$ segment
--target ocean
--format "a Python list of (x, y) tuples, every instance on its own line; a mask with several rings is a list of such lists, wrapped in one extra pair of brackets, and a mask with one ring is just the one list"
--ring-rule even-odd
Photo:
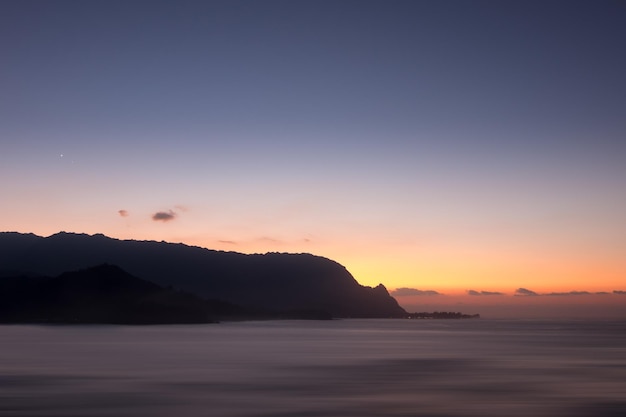
[(489, 416), (530, 416), (617, 417), (626, 415), (626, 321), (473, 320), (387, 320), (283, 321), (235, 322), (203, 325), (138, 326), (0, 326), (0, 416), (23, 417), (71, 416), (94, 417), (114, 416), (327, 417), (414, 416), (424, 417)]

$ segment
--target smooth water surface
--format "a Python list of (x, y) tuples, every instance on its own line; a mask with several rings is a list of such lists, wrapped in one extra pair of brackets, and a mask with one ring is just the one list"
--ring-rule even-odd
[(626, 322), (455, 320), (340, 320), (336, 321), (289, 321), (247, 322), (181, 326), (0, 326), (0, 416), (84, 416), (241, 416), (252, 417), (485, 416), (535, 416), (614, 417), (626, 415)]

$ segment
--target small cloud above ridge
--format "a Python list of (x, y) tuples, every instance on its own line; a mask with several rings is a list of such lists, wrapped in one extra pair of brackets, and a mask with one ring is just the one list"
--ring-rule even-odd
[(538, 296), (539, 294), (531, 290), (524, 288), (519, 288), (515, 291), (514, 295), (517, 296)]
[[(524, 288), (518, 288), (515, 292), (514, 296), (546, 296), (550, 297), (573, 296), (580, 296), (603, 295), (607, 295), (611, 293), (604, 291), (593, 292), (576, 290), (564, 292), (536, 293), (537, 292)], [(612, 292), (617, 294), (620, 292)], [(626, 294), (626, 290), (622, 293)]]
[(393, 296), (430, 296), (443, 295), (437, 291), (431, 290), (421, 290), (413, 288), (401, 287), (402, 288), (397, 288), (390, 293)]
[(128, 211), (123, 209), (119, 210), (118, 211), (119, 216), (124, 217), (128, 217), (130, 215)]
[(279, 243), (285, 243), (280, 239), (268, 236), (262, 236), (256, 239), (256, 240), (260, 242)]
[(545, 294), (543, 295), (550, 296), (568, 296), (587, 295), (591, 295), (593, 294), (587, 291), (570, 291), (568, 292), (553, 292)]
[(159, 211), (152, 215), (152, 220), (157, 221), (167, 222), (171, 221), (175, 219), (177, 215), (177, 213), (172, 210), (168, 210), (170, 211)]
[(505, 294), (501, 292), (489, 291), (477, 291), (471, 289), (467, 291), (468, 295), (477, 296), (496, 296), (505, 295)]

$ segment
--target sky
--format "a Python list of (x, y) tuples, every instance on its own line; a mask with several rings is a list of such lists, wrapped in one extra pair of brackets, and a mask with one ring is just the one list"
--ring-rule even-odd
[(104, 234), (121, 239), (161, 240), (243, 253), (308, 252), (341, 262), (363, 286), (383, 283), (407, 310), (466, 309), (505, 315), (546, 315), (578, 313), (626, 317), (626, 152), (626, 3), (620, 1), (95, 1), (0, 1), (0, 230), (50, 235), (61, 231)]

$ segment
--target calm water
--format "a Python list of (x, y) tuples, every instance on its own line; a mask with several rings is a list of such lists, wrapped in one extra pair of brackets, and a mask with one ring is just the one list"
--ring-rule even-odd
[(460, 321), (420, 320), (346, 320), (326, 322), (303, 322), (297, 321), (226, 323), (215, 325), (125, 327), (121, 326), (0, 326), (0, 416), (181, 416), (311, 417), (426, 416), (537, 416), (614, 417), (626, 415), (626, 322), (503, 321), (481, 320)]

